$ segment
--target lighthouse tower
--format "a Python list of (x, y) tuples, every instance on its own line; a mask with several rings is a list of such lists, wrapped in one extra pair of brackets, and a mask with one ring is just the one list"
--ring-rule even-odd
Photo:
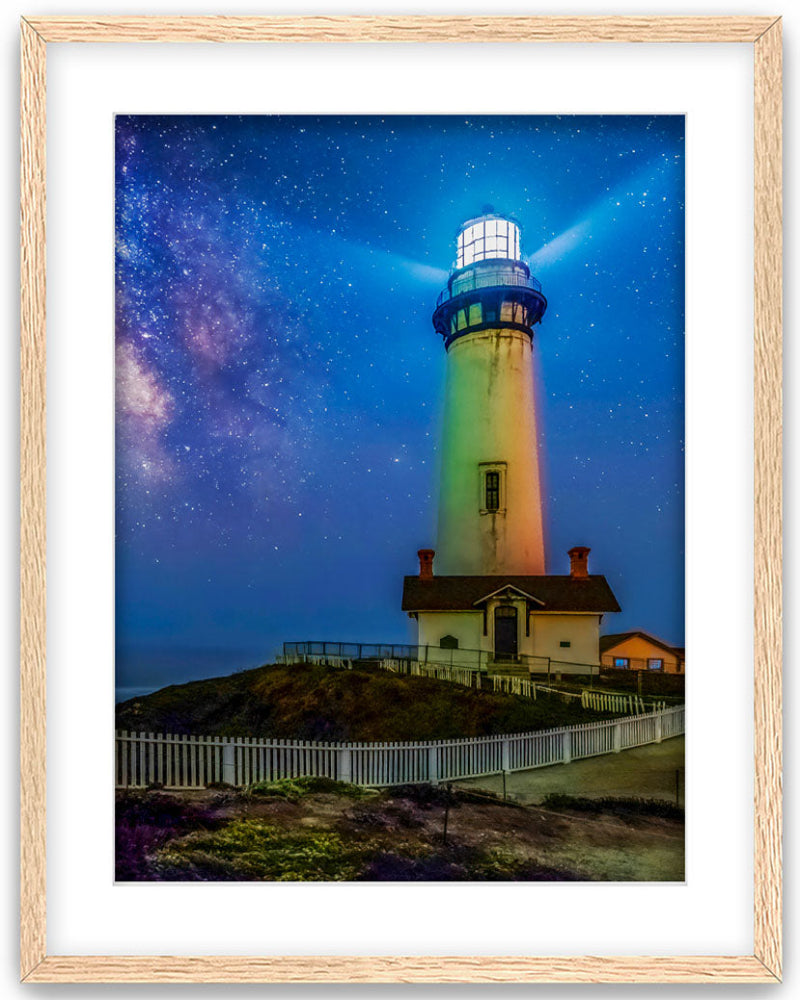
[(547, 306), (541, 287), (521, 258), (518, 225), (490, 211), (465, 223), (458, 234), (456, 265), (432, 315), (434, 327), (443, 338), (447, 358), (437, 546), (418, 550), (419, 574), (404, 577), (402, 608), (417, 624), (417, 654), (420, 660), (472, 669), (525, 674), (589, 674), (599, 672), (599, 627), (605, 613), (621, 610), (604, 576), (588, 573), (588, 547), (579, 544), (569, 550), (569, 574), (546, 575), (533, 368), (534, 331)]
[(447, 364), (436, 555), (437, 573), (448, 575), (540, 575), (546, 573), (533, 370), (534, 328), (541, 320), (547, 304), (540, 285), (520, 256), (520, 230), (513, 221), (490, 212), (463, 224), (457, 238), (457, 263), (437, 304), (432, 323), (445, 342)]

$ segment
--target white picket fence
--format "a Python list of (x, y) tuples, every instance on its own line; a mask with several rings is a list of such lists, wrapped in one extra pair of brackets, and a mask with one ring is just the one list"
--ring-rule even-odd
[(479, 689), (486, 684), (486, 678), (482, 676), (480, 671), (469, 667), (439, 663), (425, 663), (415, 660), (408, 660), (384, 659), (377, 662), (380, 668), (387, 671), (406, 675), (427, 677), (458, 684), (468, 687)]
[[(666, 702), (646, 702), (634, 694), (613, 694), (587, 689), (580, 692), (572, 692), (544, 684), (531, 678), (510, 675), (488, 674), (467, 666), (413, 660), (385, 659), (373, 661), (380, 669), (399, 674), (428, 677), (479, 690), (483, 688), (494, 692), (521, 695), (536, 699), (538, 691), (555, 695), (566, 701), (579, 700), (582, 707), (602, 711), (639, 714), (666, 709)], [(301, 661), (342, 669), (353, 669), (353, 659), (329, 655), (308, 655)], [(293, 662), (301, 662), (299, 655)]]
[(305, 776), (326, 777), (367, 786), (383, 786), (407, 783), (432, 783), (552, 765), (654, 743), (684, 733), (684, 705), (648, 714), (529, 733), (424, 742), (368, 743), (336, 743), (232, 737), (183, 736), (117, 731), (115, 747), (116, 787), (125, 788), (159, 785), (176, 788), (201, 788), (218, 781), (241, 787), (257, 782)]
[(616, 694), (584, 689), (575, 697), (580, 697), (582, 707), (599, 711), (626, 712), (633, 714), (641, 714), (654, 711), (663, 711), (668, 705), (663, 701), (646, 703), (639, 697), (632, 694)]

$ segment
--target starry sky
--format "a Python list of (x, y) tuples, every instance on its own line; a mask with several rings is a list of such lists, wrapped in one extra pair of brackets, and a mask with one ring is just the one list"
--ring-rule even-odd
[(624, 610), (605, 618), (603, 632), (643, 628), (675, 644), (683, 644), (684, 122), (681, 116), (443, 117), (117, 116), (116, 152), (117, 682), (119, 696), (271, 661), (284, 640), (414, 641), (414, 627), (399, 609), (403, 574), (417, 572), (416, 549), (435, 545), (438, 445), (446, 356), (430, 317), (453, 264), (457, 227), (489, 204), (521, 225), (523, 253), (550, 303), (534, 342), (548, 572), (568, 573), (568, 547), (590, 545), (590, 572), (605, 573)]

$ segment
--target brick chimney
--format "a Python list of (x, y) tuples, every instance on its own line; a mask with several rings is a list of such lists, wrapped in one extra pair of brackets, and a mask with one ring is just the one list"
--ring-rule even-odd
[(583, 546), (576, 546), (567, 551), (570, 558), (570, 577), (573, 579), (587, 579), (589, 575), (587, 565), (590, 548)]
[(435, 553), (433, 549), (418, 549), (419, 567), (419, 579), (433, 579), (433, 561)]

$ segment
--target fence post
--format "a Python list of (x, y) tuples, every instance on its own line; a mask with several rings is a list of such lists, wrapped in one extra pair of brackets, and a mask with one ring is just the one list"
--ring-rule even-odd
[(235, 745), (231, 742), (226, 742), (222, 748), (222, 781), (231, 785), (236, 785), (235, 762)]
[(435, 784), (439, 784), (438, 757), (438, 751), (435, 745), (428, 748), (428, 778), (431, 783)]
[(568, 729), (563, 732), (562, 741), (562, 763), (570, 763), (572, 759), (572, 750), (571, 731)]
[(345, 748), (337, 750), (337, 781), (352, 783), (352, 752), (350, 748)]
[(505, 773), (511, 770), (510, 763), (510, 744), (508, 739), (503, 739), (501, 746), (501, 757), (502, 769)]
[(662, 716), (660, 713), (655, 716), (655, 743), (659, 743), (662, 742)]
[(614, 753), (619, 753), (622, 748), (622, 729), (620, 721), (616, 721), (614, 724), (613, 733), (613, 749)]

